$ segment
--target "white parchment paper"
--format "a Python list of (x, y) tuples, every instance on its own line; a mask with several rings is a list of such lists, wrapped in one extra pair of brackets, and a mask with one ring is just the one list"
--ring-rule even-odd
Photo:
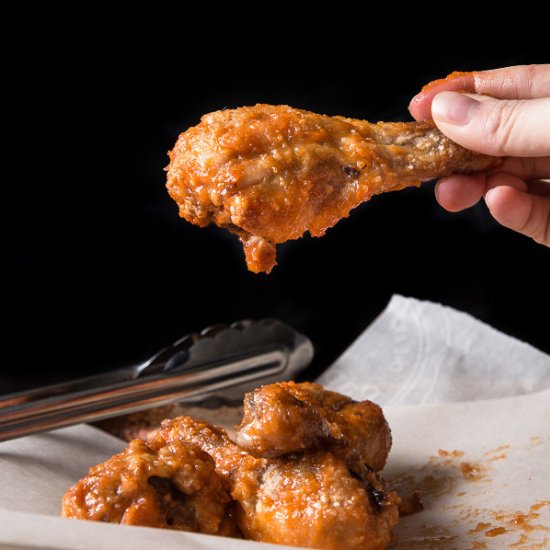
[[(424, 511), (401, 519), (392, 548), (509, 548), (544, 548), (550, 537), (550, 388), (550, 368), (550, 358), (531, 347), (494, 330), (467, 315), (436, 304), (395, 296), (381, 315), (319, 380), (329, 387), (360, 399), (369, 398), (382, 403), (393, 433), (394, 444), (384, 475), (404, 494), (415, 488), (423, 492)], [(60, 499), (68, 487), (85, 474), (88, 468), (123, 448), (124, 443), (90, 426), (77, 426), (0, 444), (0, 548), (188, 548), (207, 549), (266, 548), (270, 545), (186, 533), (59, 519)]]

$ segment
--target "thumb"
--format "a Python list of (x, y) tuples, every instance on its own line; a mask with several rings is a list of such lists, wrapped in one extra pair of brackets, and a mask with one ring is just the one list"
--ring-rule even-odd
[(434, 121), (441, 131), (454, 141), (463, 146), (474, 151), (496, 156), (536, 157), (550, 155), (550, 98), (544, 98), (525, 100), (500, 100), (483, 96), (446, 91), (434, 96), (431, 109)]

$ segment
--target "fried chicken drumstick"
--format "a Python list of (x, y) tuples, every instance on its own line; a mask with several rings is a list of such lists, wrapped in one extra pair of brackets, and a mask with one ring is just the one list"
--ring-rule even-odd
[[(92, 468), (88, 475), (67, 492), (63, 500), (63, 516), (68, 517), (145, 525), (227, 535), (241, 534), (253, 540), (321, 549), (382, 550), (389, 544), (398, 516), (399, 496), (387, 488), (385, 482), (374, 470), (383, 467), (391, 443), (389, 429), (381, 410), (370, 402), (357, 403), (342, 395), (326, 391), (317, 384), (278, 383), (261, 388), (245, 397), (245, 414), (239, 436), (250, 453), (230, 440), (224, 430), (184, 416), (164, 421), (160, 429), (148, 442), (133, 441), (127, 449), (104, 463)], [(293, 426), (300, 430), (286, 446), (284, 441)], [(262, 440), (261, 427), (268, 431), (267, 439)], [(285, 420), (285, 408), (288, 404), (290, 416)], [(255, 430), (249, 424), (256, 421)]]
[(200, 124), (182, 133), (170, 155), (167, 180), (168, 191), (179, 207), (180, 215), (192, 223), (203, 227), (212, 222), (238, 235), (243, 244), (248, 268), (254, 272), (270, 272), (276, 262), (276, 244), (301, 237), (307, 230), (312, 236), (321, 236), (354, 208), (374, 195), (415, 185), (420, 182), (452, 174), (481, 172), (497, 165), (498, 159), (472, 152), (449, 140), (435, 127), (432, 121), (372, 124), (361, 120), (325, 116), (285, 106), (258, 105), (251, 107), (218, 111), (202, 117)]

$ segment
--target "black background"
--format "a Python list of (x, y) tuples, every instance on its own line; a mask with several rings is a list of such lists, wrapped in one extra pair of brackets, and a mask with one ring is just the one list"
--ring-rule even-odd
[(64, 24), (34, 37), (31, 50), (11, 57), (6, 70), (10, 100), (4, 104), (4, 116), (15, 122), (6, 133), (13, 147), (5, 157), (0, 224), (1, 299), (0, 389), (8, 391), (104, 370), (141, 359), (185, 333), (214, 323), (269, 316), (280, 317), (311, 337), (318, 353), (307, 375), (313, 377), (337, 357), (382, 310), (393, 292), (440, 302), (468, 312), (503, 331), (550, 352), (548, 330), (550, 255), (547, 249), (496, 225), (482, 203), (458, 215), (445, 212), (435, 202), (432, 184), (374, 198), (319, 239), (306, 238), (279, 246), (279, 266), (268, 276), (248, 273), (238, 240), (215, 228), (199, 229), (180, 219), (164, 188), (167, 153), (181, 131), (196, 123), (204, 112), (260, 102), (284, 103), (318, 112), (377, 120), (410, 120), (406, 104), (425, 82), (453, 71), (545, 61), (536, 44), (500, 44), (494, 49), (477, 42), (475, 49), (451, 48), (439, 38), (405, 40), (399, 54), (385, 51), (384, 42), (354, 28), (352, 19), (338, 24), (355, 37), (353, 43), (332, 38), (330, 15), (324, 27), (315, 27), (307, 40), (295, 45), (292, 24), (264, 34), (273, 51), (265, 51), (256, 25), (254, 39), (235, 41), (231, 31), (220, 34), (202, 24), (202, 40), (185, 36), (198, 23), (181, 18), (176, 34), (151, 20), (123, 35), (107, 16), (90, 31)]

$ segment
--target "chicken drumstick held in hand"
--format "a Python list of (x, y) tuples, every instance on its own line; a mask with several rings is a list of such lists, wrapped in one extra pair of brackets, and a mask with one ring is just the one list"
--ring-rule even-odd
[(374, 124), (349, 118), (325, 116), (285, 106), (256, 105), (237, 109), (219, 111), (203, 116), (200, 124), (182, 133), (170, 155), (167, 180), (168, 191), (179, 207), (180, 215), (196, 225), (203, 226), (213, 223), (238, 235), (243, 244), (248, 268), (254, 272), (270, 272), (276, 262), (276, 244), (301, 237), (307, 230), (312, 236), (321, 236), (354, 208), (374, 195), (415, 185), (419, 182), (453, 174), (482, 172), (498, 164), (498, 159), (470, 151), (451, 141), (436, 128), (432, 121)]

